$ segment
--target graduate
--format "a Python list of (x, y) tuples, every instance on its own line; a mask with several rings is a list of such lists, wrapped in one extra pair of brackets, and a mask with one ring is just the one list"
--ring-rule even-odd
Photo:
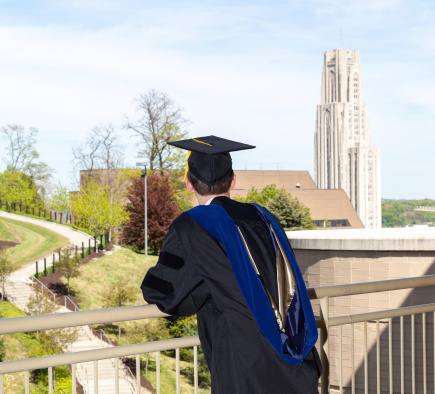
[(232, 167), (230, 152), (256, 147), (213, 136), (207, 136), (170, 143), (189, 152), (185, 181), (187, 189), (195, 194), (200, 205), (182, 214), (173, 223), (165, 238), (158, 263), (148, 271), (141, 286), (144, 298), (150, 304), (156, 304), (161, 311), (176, 317), (197, 314), (199, 338), (211, 375), (212, 394), (247, 393), (273, 394), (286, 393), (310, 394), (318, 392), (318, 380), (321, 374), (320, 359), (314, 346), (317, 340), (317, 328), (304, 281), (285, 233), (275, 217), (260, 205), (240, 203), (230, 199), (230, 190), (234, 188), (236, 180)]

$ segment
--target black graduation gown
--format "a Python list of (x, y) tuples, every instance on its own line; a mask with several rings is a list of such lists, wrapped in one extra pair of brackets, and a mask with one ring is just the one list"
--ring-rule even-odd
[[(302, 364), (290, 364), (282, 360), (259, 330), (256, 321), (241, 292), (235, 278), (223, 244), (204, 229), (189, 214), (183, 213), (172, 225), (165, 239), (158, 263), (148, 271), (141, 286), (145, 300), (151, 304), (156, 304), (160, 310), (174, 316), (187, 316), (197, 313), (199, 335), (203, 351), (211, 373), (212, 383), (212, 393), (299, 393), (304, 394), (317, 393), (318, 379), (321, 373), (320, 361), (315, 348), (309, 353)], [(269, 230), (251, 205), (240, 203), (225, 197), (216, 197), (211, 203), (221, 205), (239, 227), (246, 241), (263, 280), (276, 301), (278, 294), (276, 275), (275, 252), (270, 236)]]

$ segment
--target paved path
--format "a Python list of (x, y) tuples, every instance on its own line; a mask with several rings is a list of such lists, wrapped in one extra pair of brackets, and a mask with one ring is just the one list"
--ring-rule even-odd
[[(21, 269), (13, 273), (9, 279), (9, 283), (6, 287), (6, 293), (11, 301), (22, 310), (26, 310), (26, 306), (32, 291), (32, 280), (28, 278), (36, 272), (35, 262), (29, 262), (29, 264), (25, 264)], [(88, 235), (67, 226), (0, 211), (0, 217), (3, 217), (23, 222), (31, 223), (50, 230), (59, 234), (69, 239), (71, 243), (81, 247), (83, 241), (88, 246), (88, 240), (93, 238)], [(98, 392), (101, 394), (105, 393), (110, 394), (114, 392), (116, 371), (115, 368), (114, 359), (98, 360)], [(89, 327), (79, 327), (79, 338), (71, 347), (71, 351), (82, 351), (98, 349), (111, 346), (94, 336)], [(77, 364), (77, 378), (84, 388), (86, 393), (94, 393), (94, 362)], [(121, 368), (118, 372), (120, 377), (119, 382), (119, 394), (130, 394), (135, 392), (134, 380), (130, 378), (125, 378), (126, 370)], [(47, 267), (52, 265), (53, 255), (43, 256), (40, 261), (46, 256)], [(57, 313), (66, 313), (71, 312), (62, 306)], [(40, 273), (43, 269), (43, 263), (39, 265)], [(58, 256), (55, 252), (56, 261), (58, 261)], [(142, 392), (147, 392), (142, 388)]]
[[(86, 247), (89, 243), (89, 239), (94, 239), (87, 234), (68, 226), (61, 225), (57, 223), (31, 218), (11, 213), (0, 211), (0, 217), (6, 218), (22, 222), (30, 223), (50, 230), (69, 239), (71, 243), (81, 248), (83, 242)], [(29, 283), (29, 277), (36, 273), (36, 262), (32, 261), (25, 265), (19, 270), (12, 274), (10, 278), (11, 282)], [(38, 267), (39, 272), (44, 271), (44, 265), (43, 261), (45, 257), (46, 259), (47, 268), (52, 265), (53, 258), (53, 254), (51, 253), (46, 256), (40, 256)], [(58, 258), (58, 253), (55, 253), (56, 262)]]

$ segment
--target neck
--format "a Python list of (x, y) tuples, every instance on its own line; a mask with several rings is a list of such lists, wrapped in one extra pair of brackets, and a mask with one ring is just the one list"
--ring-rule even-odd
[(207, 202), (208, 201), (213, 198), (218, 197), (224, 196), (230, 198), (230, 192), (228, 191), (227, 193), (215, 195), (208, 195), (202, 196), (196, 193), (195, 194), (199, 205), (205, 205)]

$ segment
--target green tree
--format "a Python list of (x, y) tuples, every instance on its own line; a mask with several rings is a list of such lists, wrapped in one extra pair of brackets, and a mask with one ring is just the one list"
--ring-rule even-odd
[(14, 267), (6, 249), (1, 249), (0, 247), (0, 279), (2, 283), (2, 294), (1, 301), (2, 303), (4, 299), (5, 289), (5, 285), (7, 280), (14, 270)]
[[(30, 355), (32, 357), (38, 357), (62, 353), (64, 349), (73, 343), (78, 340), (78, 330), (74, 329), (55, 329), (38, 332), (37, 335), (38, 341), (42, 344), (42, 348), (38, 347), (33, 349)], [(51, 314), (56, 312), (59, 308), (59, 305), (54, 304), (44, 293), (42, 288), (40, 293), (35, 288), (27, 304), (27, 310), (30, 315)]]
[(414, 210), (419, 206), (430, 207), (435, 207), (435, 200), (423, 199), (425, 200), (388, 200), (382, 201), (382, 227), (402, 227), (407, 225), (420, 224), (426, 224), (433, 225), (435, 222), (435, 212)]
[(142, 148), (139, 152), (139, 156), (148, 159), (148, 168), (162, 170), (167, 169), (178, 168), (185, 165), (186, 159), (186, 154), (179, 149), (175, 149), (167, 143), (171, 141), (181, 140), (187, 136), (187, 132), (181, 129), (188, 121), (182, 116), (182, 108), (175, 103), (166, 93), (152, 90), (142, 94), (136, 99), (138, 118), (135, 122), (127, 118), (125, 129), (132, 132), (140, 138)]
[(246, 198), (236, 196), (234, 199), (241, 202), (248, 203), (256, 203), (263, 206), (267, 206), (270, 201), (276, 198), (279, 193), (279, 189), (277, 189), (275, 184), (267, 185), (260, 192), (253, 186), (248, 192)]
[(3, 173), (0, 173), (0, 198), (6, 201), (10, 204), (22, 204), (22, 206), (33, 206), (36, 208), (42, 208), (43, 204), (40, 196), (38, 193), (38, 189), (35, 183), (31, 177), (23, 172), (16, 170), (15, 171), (9, 166)]
[[(109, 288), (103, 294), (103, 306), (106, 308), (118, 307), (122, 307), (133, 304), (136, 300), (137, 296), (137, 292), (136, 287), (133, 287), (128, 280), (118, 280)], [(121, 339), (121, 321), (118, 324), (118, 338)]]
[(44, 293), (45, 289), (41, 287), (39, 292), (35, 286), (32, 293), (26, 306), (27, 311), (30, 315), (51, 314), (56, 312), (59, 308), (59, 306), (53, 303)]
[(245, 198), (235, 196), (235, 200), (247, 203), (256, 203), (265, 207), (278, 218), (282, 225), (286, 230), (309, 229), (316, 229), (310, 215), (309, 208), (305, 207), (296, 197), (292, 197), (285, 189), (277, 189), (275, 183), (264, 187), (260, 192), (254, 187), (250, 190)]
[(56, 211), (65, 213), (69, 213), (71, 208), (70, 192), (66, 186), (64, 186), (59, 182), (55, 190), (51, 195), (49, 199), (50, 208)]
[(291, 194), (282, 189), (274, 199), (269, 201), (267, 207), (271, 213), (275, 215), (283, 227), (287, 230), (316, 229), (310, 215), (309, 208), (305, 207), (297, 198), (293, 198)]
[(77, 253), (76, 246), (68, 246), (59, 251), (59, 262), (57, 263), (58, 267), (57, 269), (64, 275), (67, 280), (68, 297), (70, 294), (70, 279), (77, 277), (80, 273), (79, 269), (80, 265), (80, 257)]
[(37, 140), (38, 130), (35, 128), (29, 128), (27, 131), (23, 126), (15, 124), (10, 124), (0, 128), (0, 134), (6, 141), (5, 149), (6, 153), (3, 157), (4, 162), (13, 172), (18, 171), (30, 176), (33, 181), (40, 188), (39, 193), (44, 194), (44, 184), (52, 175), (53, 169), (43, 162), (39, 160), (39, 154), (35, 147)]
[(72, 212), (78, 217), (80, 222), (83, 227), (88, 229), (97, 236), (105, 233), (127, 222), (129, 217), (124, 207), (121, 199), (112, 199), (109, 191), (106, 186), (96, 182), (92, 178), (88, 178), (81, 187), (81, 191), (74, 195), (71, 200)]

